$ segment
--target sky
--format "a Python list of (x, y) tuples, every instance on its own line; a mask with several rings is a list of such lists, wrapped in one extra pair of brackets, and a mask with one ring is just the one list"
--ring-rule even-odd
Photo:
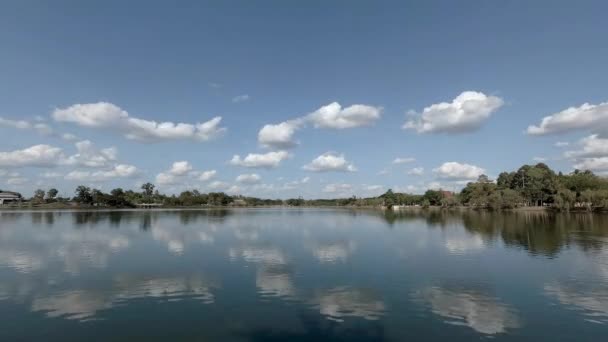
[(387, 190), (421, 193), (428, 188), (456, 190), (483, 173), (494, 179), (501, 172), (540, 162), (566, 173), (578, 168), (608, 175), (608, 43), (607, 1), (332, 1), (52, 1), (3, 1), (0, 5), (0, 188), (30, 196), (35, 189), (57, 188), (63, 196), (72, 196), (75, 187), (81, 184), (109, 191), (114, 188), (137, 189), (143, 182), (153, 182), (161, 192), (175, 193), (194, 188), (204, 192), (217, 191), (270, 198), (323, 198), (378, 195)]

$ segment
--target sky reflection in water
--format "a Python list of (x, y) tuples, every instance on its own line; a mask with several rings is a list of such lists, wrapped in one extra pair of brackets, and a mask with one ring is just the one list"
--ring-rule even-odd
[[(540, 213), (491, 213), (426, 211), (390, 214), (374, 211), (316, 209), (288, 210), (279, 209), (239, 210), (175, 211), (0, 212), (0, 296), (1, 340), (27, 339), (76, 340), (84, 336), (94, 340), (120, 339), (132, 333), (147, 340), (203, 338), (240, 341), (287, 340), (335, 340), (398, 341), (410, 338), (466, 340), (483, 336), (506, 340), (532, 340), (539, 336), (569, 340), (592, 339), (608, 332), (608, 216), (583, 214), (555, 215)], [(168, 323), (149, 326), (150, 321)]]

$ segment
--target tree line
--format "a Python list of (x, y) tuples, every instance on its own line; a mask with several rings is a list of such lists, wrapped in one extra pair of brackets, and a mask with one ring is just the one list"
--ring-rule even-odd
[(72, 198), (58, 197), (58, 191), (53, 188), (46, 191), (40, 189), (35, 191), (31, 201), (35, 203), (75, 202), (81, 205), (116, 207), (134, 207), (139, 204), (152, 203), (168, 206), (227, 206), (231, 205), (262, 206), (282, 205), (293, 206), (333, 206), (374, 207), (419, 206), (423, 207), (436, 206), (448, 207), (463, 206), (478, 208), (504, 209), (528, 206), (544, 206), (566, 211), (576, 208), (590, 210), (608, 208), (608, 179), (597, 175), (588, 170), (584, 171), (576, 170), (568, 174), (556, 173), (544, 163), (533, 165), (524, 165), (514, 171), (500, 173), (496, 180), (491, 180), (485, 175), (481, 175), (476, 181), (467, 183), (459, 193), (440, 190), (428, 190), (423, 194), (413, 194), (388, 191), (377, 197), (353, 197), (330, 199), (314, 199), (292, 198), (284, 200), (241, 196), (232, 196), (222, 192), (203, 193), (196, 189), (183, 191), (178, 195), (166, 195), (159, 192), (152, 183), (146, 183), (141, 186), (140, 191), (126, 190), (116, 188), (107, 193), (81, 185), (77, 187)]

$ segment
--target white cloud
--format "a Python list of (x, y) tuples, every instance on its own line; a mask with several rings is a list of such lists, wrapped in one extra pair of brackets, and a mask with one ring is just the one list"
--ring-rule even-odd
[(407, 171), (408, 176), (409, 175), (420, 176), (424, 174), (424, 168), (422, 167), (416, 167)]
[(608, 139), (600, 137), (596, 134), (585, 137), (578, 142), (578, 145), (582, 146), (582, 150), (571, 150), (564, 153), (565, 157), (570, 158), (576, 158), (597, 157), (608, 156)]
[(8, 172), (10, 171), (0, 169), (0, 177), (18, 177), (21, 175), (17, 172), (13, 171)]
[(561, 142), (556, 142), (555, 145), (557, 147), (565, 147), (569, 146), (569, 142), (563, 142), (559, 141)]
[(584, 170), (590, 170), (602, 173), (606, 173), (608, 170), (608, 157), (600, 157), (596, 158), (590, 158), (584, 159), (573, 165), (575, 169)]
[(171, 168), (168, 172), (173, 175), (177, 176), (181, 176), (185, 175), (193, 169), (192, 165), (187, 161), (179, 161), (173, 163)]
[(203, 181), (207, 181), (213, 178), (217, 173), (217, 171), (215, 170), (207, 170), (209, 171), (204, 171), (199, 174), (198, 176), (198, 180)]
[(48, 167), (57, 166), (64, 158), (64, 156), (61, 148), (40, 144), (42, 145), (37, 145), (21, 150), (17, 150), (9, 152), (0, 152), (0, 167)]
[(297, 180), (284, 183), (281, 189), (284, 190), (290, 190), (297, 189), (301, 186), (310, 182), (310, 177), (305, 177), (300, 180)]
[(490, 117), (492, 113), (499, 109), (505, 102), (499, 97), (485, 95), (484, 93), (472, 91), (465, 91), (459, 95), (449, 103), (445, 102), (434, 104), (425, 108), (422, 113), (418, 114), (413, 112), (409, 113), (416, 117), (407, 121), (403, 126), (404, 129), (411, 129), (415, 130), (419, 133), (464, 133), (474, 131), (480, 128), (483, 123)]
[(288, 121), (277, 124), (269, 124), (262, 127), (258, 134), (258, 142), (262, 145), (269, 148), (274, 148), (285, 149), (294, 147), (298, 145), (294, 138), (295, 131), (300, 128), (301, 124), (298, 120)]
[(415, 161), (415, 158), (411, 158), (411, 157), (404, 158), (398, 157), (399, 158), (395, 158), (392, 162), (394, 164), (403, 164), (410, 163)]
[(232, 102), (235, 103), (244, 102), (250, 100), (251, 97), (247, 94), (243, 94), (243, 95), (236, 96), (232, 98)]
[(249, 154), (244, 158), (242, 158), (238, 155), (234, 155), (229, 163), (232, 165), (241, 166), (251, 168), (274, 168), (278, 167), (281, 162), (289, 157), (288, 152), (284, 151), (277, 151), (273, 152), (269, 152), (264, 154)]
[(24, 120), (17, 120), (5, 119), (1, 117), (0, 118), (0, 126), (9, 127), (9, 128), (26, 129), (31, 128), (31, 124), (28, 122)]
[(302, 168), (309, 171), (320, 172), (336, 171), (343, 172), (353, 172), (357, 171), (356, 167), (351, 163), (346, 160), (343, 154), (337, 154), (333, 152), (327, 152), (315, 158), (311, 163), (309, 163)]
[(193, 170), (193, 167), (190, 162), (186, 161), (177, 161), (172, 164), (171, 168), (156, 175), (156, 182), (160, 185), (172, 185), (184, 183), (184, 181), (192, 179), (196, 179), (199, 181), (206, 181), (212, 178), (217, 174), (216, 170), (201, 171)]
[(230, 184), (227, 183), (222, 181), (214, 181), (210, 183), (209, 183), (207, 187), (212, 190), (224, 190), (230, 187)]
[(71, 122), (85, 127), (110, 129), (122, 132), (126, 138), (144, 142), (157, 142), (167, 140), (189, 139), (199, 141), (206, 141), (222, 135), (226, 129), (219, 126), (222, 117), (216, 117), (206, 122), (194, 124), (166, 122), (159, 122), (130, 117), (128, 113), (119, 107), (111, 103), (103, 102), (83, 104), (76, 104), (64, 109), (57, 109), (51, 114), (56, 121), (65, 122)]
[(563, 133), (578, 130), (590, 130), (605, 133), (608, 128), (608, 101), (597, 105), (586, 103), (578, 107), (571, 107), (564, 110), (545, 117), (541, 120), (540, 124), (536, 126), (532, 125), (527, 128), (527, 133), (533, 135), (541, 135)]
[(117, 160), (117, 149), (114, 147), (107, 148), (99, 150), (95, 148), (92, 142), (87, 140), (76, 142), (75, 146), (77, 150), (76, 154), (69, 157), (66, 161), (67, 164), (96, 168), (105, 167)]
[(364, 190), (368, 191), (372, 191), (373, 192), (378, 191), (384, 189), (384, 186), (382, 185), (368, 185), (364, 187)]
[(75, 141), (80, 139), (75, 135), (70, 133), (66, 133), (61, 135), (61, 138), (66, 141)]
[(344, 183), (340, 184), (336, 183), (337, 184), (329, 184), (324, 187), (322, 191), (326, 193), (338, 193), (342, 194), (353, 191), (353, 185)]
[(339, 103), (334, 102), (304, 116), (276, 124), (270, 124), (264, 125), (258, 134), (258, 141), (261, 145), (266, 147), (283, 149), (292, 148), (299, 144), (294, 139), (295, 132), (310, 123), (316, 128), (345, 129), (371, 125), (380, 118), (382, 108), (357, 104), (343, 109)]
[(382, 109), (381, 107), (376, 107), (365, 105), (357, 104), (344, 108), (337, 102), (332, 103), (322, 107), (307, 116), (307, 119), (312, 122), (315, 127), (321, 128), (344, 129), (371, 125), (380, 118)]
[(115, 166), (110, 170), (88, 171), (76, 170), (69, 173), (65, 176), (65, 180), (82, 181), (91, 181), (102, 182), (116, 179), (121, 178), (130, 178), (135, 176), (139, 174), (138, 170), (135, 166), (124, 164), (120, 164)]
[(536, 157), (531, 158), (534, 160), (532, 161), (539, 162), (543, 162), (547, 161), (547, 158), (543, 157), (536, 156)]
[(53, 132), (53, 130), (48, 124), (40, 122), (36, 123), (32, 123), (24, 120), (17, 120), (7, 119), (0, 117), (0, 126), (2, 126), (16, 129), (29, 130), (34, 130), (43, 135), (51, 135)]
[(452, 162), (447, 162), (436, 168), (432, 170), (441, 178), (456, 180), (471, 180), (475, 179), (485, 172), (484, 169), (477, 166), (464, 163)]
[(593, 134), (579, 140), (576, 144), (580, 149), (574, 150), (569, 150), (564, 152), (564, 157), (574, 162), (574, 169), (590, 170), (595, 172), (604, 173), (608, 172), (608, 138), (603, 138), (597, 134)]
[(242, 174), (236, 177), (236, 182), (243, 184), (255, 184), (260, 182), (261, 181), (261, 177), (257, 174), (253, 173), (254, 174)]
[(15, 178), (11, 178), (7, 179), (6, 183), (9, 185), (13, 185), (14, 186), (18, 185), (22, 185), (28, 182), (28, 179), (23, 177), (13, 177)]
[(40, 173), (40, 177), (45, 178), (58, 178), (62, 176), (62, 174), (58, 172), (50, 172), (48, 171), (41, 174)]

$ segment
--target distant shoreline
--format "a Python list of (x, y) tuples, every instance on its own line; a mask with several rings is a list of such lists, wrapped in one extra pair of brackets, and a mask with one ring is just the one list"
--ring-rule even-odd
[[(56, 203), (32, 206), (0, 206), (0, 212), (21, 211), (144, 211), (183, 210), (221, 210), (244, 209), (346, 209), (377, 210), (387, 211), (386, 208), (375, 206), (321, 206), (323, 205), (309, 206), (305, 205), (301, 206), (278, 205), (258, 206), (162, 206), (151, 208), (127, 207), (91, 206), (73, 205), (68, 205)], [(454, 206), (450, 207), (438, 206), (405, 206), (391, 209), (391, 212), (395, 213), (411, 211), (439, 210), (452, 211), (485, 211), (489, 212), (494, 211), (489, 208), (485, 208), (462, 206)], [(506, 209), (501, 209), (498, 211), (529, 212), (560, 212), (553, 207), (529, 206)], [(590, 212), (585, 208), (573, 208), (569, 212)], [(592, 212), (602, 212), (606, 210), (594, 211)]]

